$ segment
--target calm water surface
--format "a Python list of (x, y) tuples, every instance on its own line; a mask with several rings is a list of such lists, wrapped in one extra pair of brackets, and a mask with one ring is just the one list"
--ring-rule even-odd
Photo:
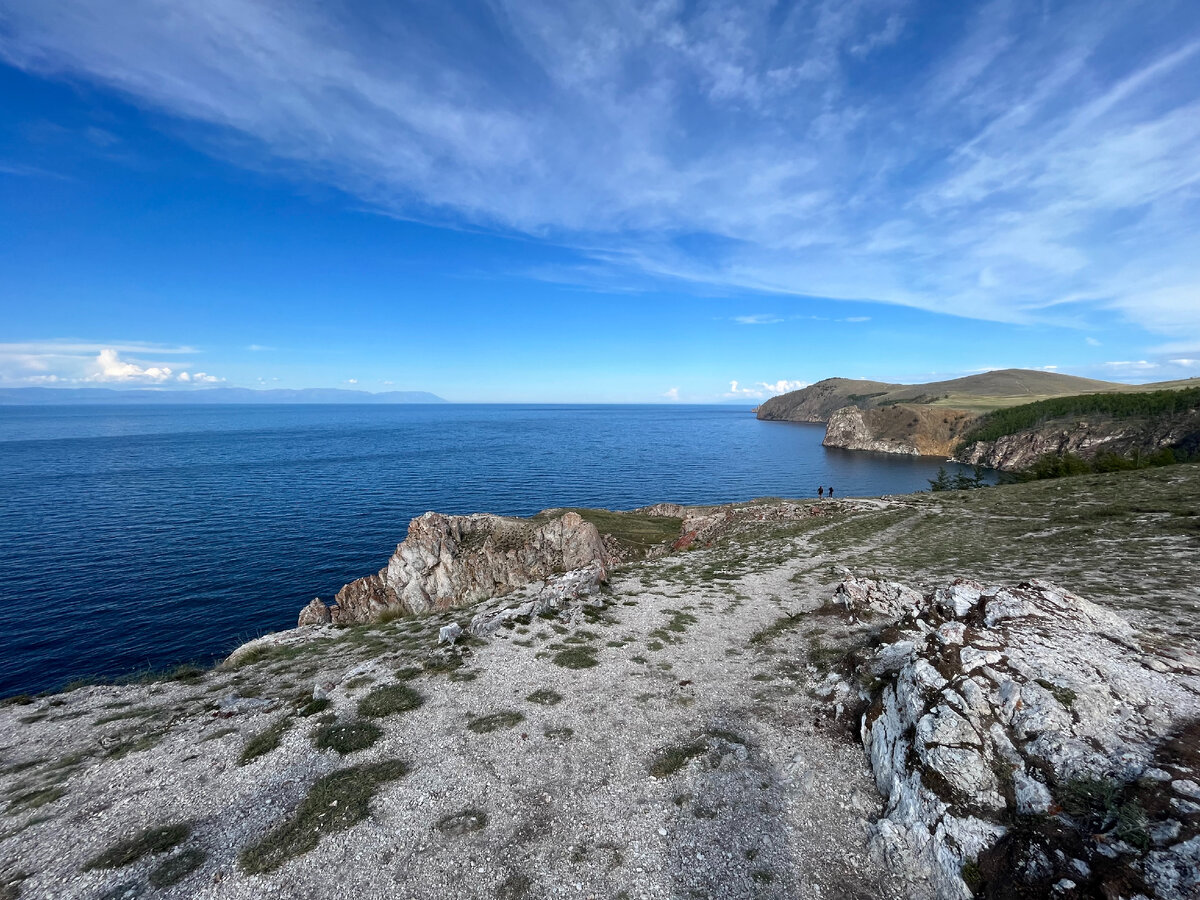
[(188, 660), (209, 661), (257, 634), (294, 626), (297, 613), (313, 596), (331, 597), (344, 583), (381, 568), (413, 517), (427, 510), (528, 515), (552, 506), (630, 508), (666, 500), (684, 503), (720, 503), (766, 496), (813, 496), (818, 485), (835, 485), (839, 497), (925, 490), (939, 462), (822, 449), (823, 427), (759, 422), (746, 407), (494, 405), (0, 408), (0, 597), (8, 614), (0, 655), (0, 695), (51, 688), (78, 677), (115, 674)]

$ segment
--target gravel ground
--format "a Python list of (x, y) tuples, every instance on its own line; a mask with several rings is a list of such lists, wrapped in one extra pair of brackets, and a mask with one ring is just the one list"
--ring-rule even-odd
[[(1007, 581), (1046, 576), (1134, 617), (1145, 640), (1182, 648), (1195, 647), (1199, 465), (966, 492), (819, 504), (819, 515), (780, 520), (777, 506), (738, 506), (736, 522), (711, 547), (624, 566), (613, 576), (602, 613), (582, 609), (529, 623), (439, 656), (438, 628), (471, 620), (472, 609), (323, 633), (328, 639), (265, 650), (240, 665), (148, 684), (88, 687), (0, 706), (0, 900), (19, 898), (499, 897), (693, 898), (910, 897), (925, 890), (871, 860), (865, 839), (882, 806), (848, 712), (838, 717), (813, 691), (844, 648), (865, 637), (816, 612), (838, 582), (835, 565), (899, 578), (919, 588), (954, 574)], [(381, 687), (403, 683), (421, 694), (423, 705), (371, 720), (380, 734), (360, 750), (317, 750), (311, 735), (324, 724), (357, 723), (359, 701)], [(282, 835), (298, 844), (254, 875), (240, 859), (299, 815), (304, 820)], [(348, 794), (322, 792), (334, 772), (354, 782)], [(394, 771), (371, 782), (372, 765), (391, 761)]]
[[(810, 694), (820, 674), (806, 657), (812, 636), (795, 627), (775, 641), (751, 638), (786, 615), (817, 607), (836, 578), (802, 549), (803, 537), (775, 539), (761, 555), (744, 535), (713, 549), (627, 566), (613, 577), (600, 615), (566, 614), (520, 626), (462, 650), (462, 667), (448, 673), (406, 673), (435, 647), (437, 629), (455, 615), (346, 630), (345, 637), (311, 643), (305, 651), (159, 684), (89, 687), (0, 709), (0, 752), (8, 801), (0, 835), (1, 897), (387, 897), (442, 898), (475, 897), (905, 897), (911, 890), (869, 860), (865, 838), (881, 804), (848, 721), (832, 721), (827, 705)], [(318, 845), (264, 874), (246, 874), (238, 855), (292, 815), (319, 777), (387, 759), (406, 762), (408, 774), (378, 786), (365, 820), (321, 835)], [(354, 721), (358, 701), (379, 686), (400, 682), (397, 672), (425, 698), (421, 707), (375, 720), (384, 733), (371, 747), (347, 754), (315, 749), (310, 736), (323, 717)], [(150, 852), (119, 868), (86, 868), (89, 860), (145, 828), (189, 823), (190, 835), (171, 851)], [(249, 739), (283, 721), (280, 745), (239, 766)], [(554, 657), (581, 646), (595, 650), (592, 668), (564, 668)], [(330, 706), (313, 716), (297, 713), (316, 685), (329, 694)], [(493, 730), (467, 728), (479, 716), (519, 712)], [(164, 865), (188, 871), (173, 886), (161, 887)], [(539, 689), (562, 698), (553, 704), (525, 699)], [(724, 571), (732, 551), (743, 571)]]

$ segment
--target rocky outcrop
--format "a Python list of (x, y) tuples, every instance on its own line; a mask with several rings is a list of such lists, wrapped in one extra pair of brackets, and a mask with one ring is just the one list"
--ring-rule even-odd
[[(560, 573), (595, 566), (605, 578), (612, 562), (597, 528), (572, 511), (542, 523), (483, 514), (451, 516), (430, 512), (412, 520), (407, 536), (381, 572), (357, 580), (340, 589), (329, 615), (335, 625), (373, 621), (386, 611), (414, 614), (477, 602)], [(318, 615), (309, 605), (301, 615), (302, 623)]]
[(1062, 456), (1073, 454), (1090, 459), (1102, 453), (1130, 456), (1136, 453), (1148, 454), (1164, 448), (1200, 442), (1200, 410), (1191, 413), (1147, 421), (1143, 419), (1112, 420), (1099, 418), (1052, 422), (991, 441), (974, 442), (956, 457), (963, 462), (1008, 471), (1021, 471), (1029, 468), (1046, 455)]
[[(1200, 662), (1184, 654), (1164, 655), (1141, 649), (1131, 626), (1120, 617), (1043, 580), (1002, 588), (959, 579), (927, 595), (897, 584), (850, 577), (839, 587), (834, 602), (857, 617), (885, 617), (894, 622), (876, 648), (862, 657), (857, 674), (871, 704), (861, 721), (861, 737), (887, 808), (875, 829), (874, 848), (883, 859), (926, 878), (939, 898), (990, 896), (1007, 880), (1011, 896), (1098, 896), (1102, 886), (1120, 885), (1120, 894), (1182, 899), (1199, 896), (1200, 805), (1192, 795), (1200, 761), (1200, 702)], [(823, 692), (844, 698), (847, 689), (825, 684)]]
[(332, 617), (329, 607), (319, 598), (314, 598), (308, 605), (301, 610), (298, 620), (298, 627), (309, 625), (320, 625), (332, 623)]
[(474, 614), (466, 631), (473, 635), (485, 638), (503, 627), (513, 627), (518, 623), (528, 624), (534, 617), (553, 615), (569, 608), (579, 609), (586, 606), (603, 607), (600, 591), (606, 573), (597, 562), (586, 567), (552, 577), (543, 582), (535, 582), (499, 600), (486, 604)]
[(864, 409), (852, 406), (837, 410), (829, 419), (822, 446), (906, 455), (948, 456), (952, 454), (964, 432), (977, 417), (969, 412), (949, 408), (896, 404), (887, 407)]

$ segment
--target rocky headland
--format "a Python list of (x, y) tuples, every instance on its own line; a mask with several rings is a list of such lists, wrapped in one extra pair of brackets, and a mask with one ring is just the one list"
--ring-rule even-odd
[(416, 519), (384, 570), (343, 588), (334, 607), (310, 604), (296, 629), (254, 640), (212, 671), (184, 669), (139, 684), (82, 686), (60, 694), (10, 699), (0, 710), (5, 819), (0, 827), (0, 896), (73, 898), (326, 896), (393, 897), (1103, 897), (1190, 898), (1200, 895), (1200, 661), (1197, 654), (1200, 465), (1177, 466), (970, 491), (839, 501), (764, 501), (703, 509), (664, 504), (629, 513), (556, 509), (529, 520), (429, 514)]
[(972, 434), (995, 411), (1051, 399), (1101, 394), (1110, 395), (1150, 394), (1165, 390), (1194, 394), (1200, 380), (1140, 385), (1125, 385), (1036, 371), (1004, 370), (949, 381), (909, 385), (834, 378), (768, 400), (755, 411), (759, 420), (826, 424), (824, 447), (905, 455), (937, 456), (1001, 471), (1025, 471), (1046, 455), (1062, 457), (1070, 453), (1088, 460), (1107, 454), (1122, 456), (1148, 455), (1170, 448), (1200, 444), (1200, 396), (1189, 408), (1119, 417), (1100, 412), (1047, 414), (1026, 426), (989, 439), (976, 439)]

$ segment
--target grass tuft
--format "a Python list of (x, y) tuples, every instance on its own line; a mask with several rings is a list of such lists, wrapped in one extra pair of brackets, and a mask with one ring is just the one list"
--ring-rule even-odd
[(318, 779), (291, 818), (268, 832), (261, 840), (245, 849), (239, 857), (239, 866), (247, 874), (259, 874), (274, 871), (291, 859), (315, 849), (325, 834), (347, 830), (370, 815), (370, 803), (381, 786), (404, 776), (408, 771), (407, 765), (398, 759), (344, 769)]
[(331, 701), (327, 698), (313, 699), (300, 708), (298, 714), (302, 717), (310, 717), (324, 711), (331, 705)]
[(663, 748), (656, 754), (650, 765), (650, 774), (657, 778), (667, 777), (679, 771), (692, 759), (702, 755), (707, 751), (706, 745), (700, 741)]
[(335, 721), (319, 726), (313, 734), (312, 739), (314, 747), (319, 750), (331, 749), (343, 755), (369, 748), (383, 735), (383, 730), (372, 722), (362, 721), (352, 721), (341, 724)]
[(280, 744), (283, 736), (291, 726), (291, 716), (285, 716), (248, 740), (238, 761), (238, 766), (243, 766), (277, 748)]
[(556, 691), (546, 688), (542, 688), (533, 692), (525, 698), (529, 702), (550, 706), (556, 705), (564, 699), (563, 696)]
[(574, 646), (557, 652), (550, 661), (559, 666), (570, 669), (583, 669), (598, 666), (598, 660), (596, 659), (597, 649), (589, 646)]
[(191, 835), (192, 827), (187, 822), (146, 829), (128, 839), (117, 843), (84, 864), (84, 871), (121, 868), (128, 865), (148, 855), (168, 852), (182, 843)]
[(358, 703), (358, 714), (368, 718), (381, 718), (419, 708), (424, 702), (423, 696), (405, 684), (393, 684), (374, 689)]
[(470, 718), (467, 724), (469, 730), (476, 733), (489, 733), (504, 728), (512, 728), (524, 721), (524, 715), (518, 711), (507, 710), (483, 716)]

